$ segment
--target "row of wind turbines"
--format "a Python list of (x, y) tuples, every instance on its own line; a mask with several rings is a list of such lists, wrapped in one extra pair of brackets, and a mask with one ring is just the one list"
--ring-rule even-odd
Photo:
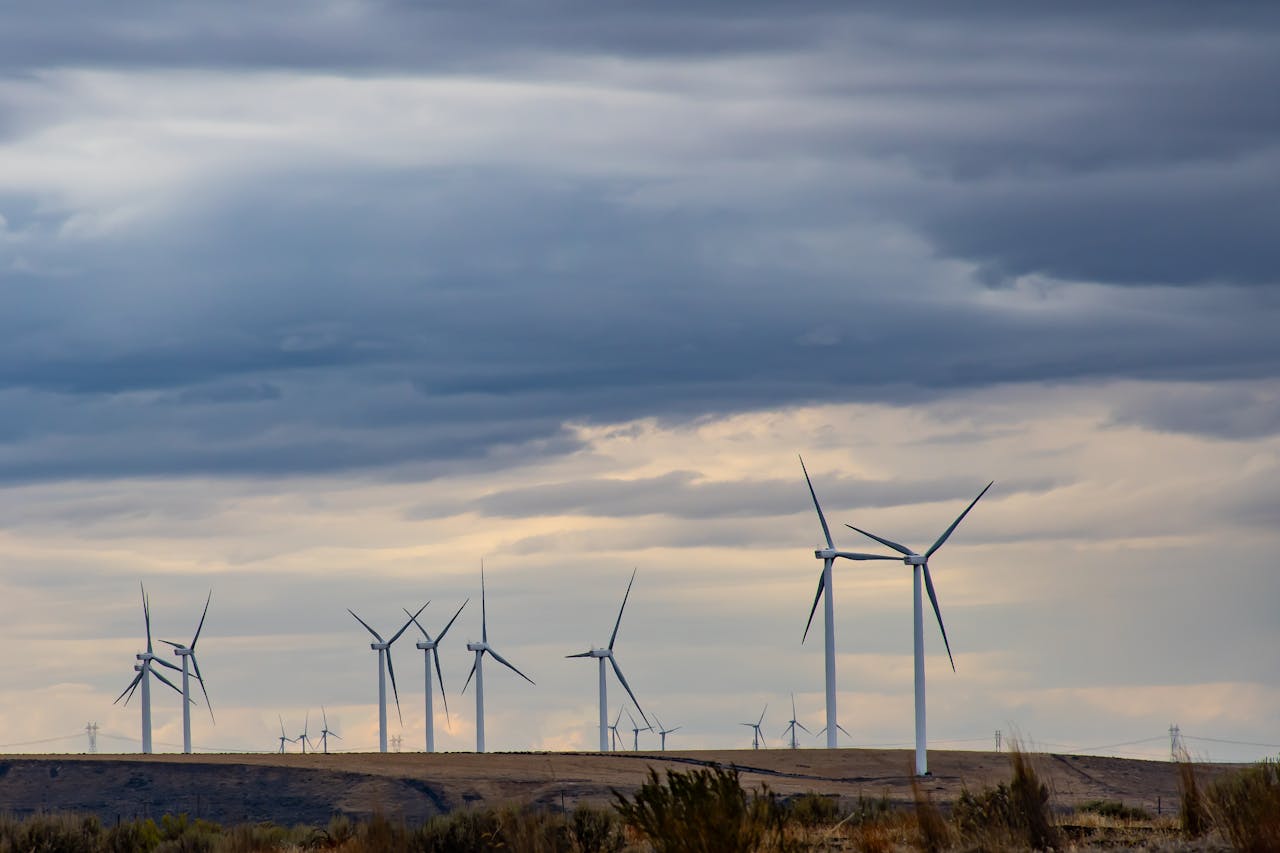
[[(801, 457), (800, 463), (827, 547), (814, 550), (814, 556), (824, 563), (801, 643), (807, 640), (819, 603), (823, 603), (826, 725), (826, 747), (836, 749), (838, 732), (848, 733), (837, 722), (836, 664), (834, 631), (833, 568), (836, 560), (867, 561), (900, 560), (913, 570), (913, 624), (916, 774), (928, 774), (927, 752), (922, 585), (928, 594), (953, 671), (954, 662), (928, 563), (994, 483), (989, 483), (923, 554), (892, 540), (846, 523), (846, 527), (896, 552), (898, 556), (837, 550), (811, 478)], [(211, 591), (190, 644), (163, 640), (181, 660), (181, 667), (155, 654), (152, 638), (149, 601), (144, 587), (142, 594), (147, 650), (136, 655), (135, 677), (115, 701), (128, 701), (141, 690), (142, 752), (151, 753), (151, 676), (183, 696), (183, 752), (191, 753), (191, 677), (199, 683), (212, 721), (213, 711), (195, 653), (211, 600)], [(422, 636), (415, 646), (424, 652), (426, 752), (435, 752), (432, 663), (447, 717), (448, 707), (440, 664), (439, 645), (468, 603), (466, 599), (434, 639), (419, 620), (426, 603), (415, 614), (405, 610), (408, 620), (387, 640), (352, 610), (347, 611), (374, 637), (370, 649), (378, 653), (379, 750), (388, 751), (387, 682), (389, 676), (398, 715), (400, 706), (390, 650), (393, 644), (412, 626), (417, 626)], [(642, 727), (631, 717), (634, 743), (638, 746), (639, 732), (654, 730), (614, 655), (620, 624), (637, 573), (633, 570), (607, 647), (591, 649), (565, 657), (594, 659), (598, 665), (599, 749), (607, 752), (617, 742), (622, 710), (611, 726), (608, 718), (607, 669), (611, 668), (646, 725)], [(490, 645), (488, 634), (484, 569), (481, 563), (481, 641), (468, 643), (466, 648), (476, 656), (462, 693), (475, 681), (476, 721), (476, 752), (485, 752), (484, 661), (486, 654), (530, 684), (535, 683)], [(787, 731), (795, 748), (797, 730), (810, 731), (797, 721), (792, 697), (792, 716)], [(753, 746), (761, 747), (764, 711), (755, 723), (742, 723), (753, 728)], [(163, 668), (182, 673), (181, 689), (163, 674)], [(297, 740), (286, 737), (281, 719), (280, 749)], [(666, 736), (680, 728), (666, 729), (658, 722), (664, 750)], [(337, 736), (328, 729), (327, 716), (322, 737)], [(307, 744), (305, 727), (301, 742)]]

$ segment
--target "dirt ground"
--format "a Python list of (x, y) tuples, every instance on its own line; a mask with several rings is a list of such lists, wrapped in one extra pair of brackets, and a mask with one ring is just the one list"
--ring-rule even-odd
[[(571, 808), (579, 801), (608, 802), (614, 790), (632, 792), (653, 768), (659, 773), (715, 764), (738, 766), (745, 786), (765, 785), (782, 795), (812, 791), (851, 798), (863, 796), (909, 803), (912, 752), (904, 750), (776, 750), (586, 753), (453, 753), (192, 755), (65, 755), (0, 757), (0, 810), (20, 816), (40, 811), (69, 810), (97, 813), (105, 821), (182, 812), (227, 824), (267, 820), (283, 824), (324, 823), (336, 812), (359, 818), (378, 811), (413, 822), (469, 805), (527, 804)], [(1092, 800), (1113, 800), (1167, 814), (1177, 806), (1177, 769), (1172, 763), (1099, 757), (1038, 754), (1033, 761), (1053, 791), (1053, 805), (1061, 809)], [(1010, 777), (1008, 755), (969, 751), (930, 751), (931, 776), (922, 787), (945, 808), (965, 786), (977, 790)], [(1230, 767), (1213, 764), (1203, 770), (1206, 780)]]

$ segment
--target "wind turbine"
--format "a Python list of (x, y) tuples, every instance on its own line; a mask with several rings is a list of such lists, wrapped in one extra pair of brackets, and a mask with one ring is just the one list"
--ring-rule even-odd
[(618, 728), (623, 711), (621, 707), (613, 724), (609, 725), (608, 728), (611, 734), (611, 751), (617, 751), (617, 745), (621, 738), (618, 731)]
[(468, 642), (467, 649), (475, 653), (475, 661), (462, 692), (464, 692), (474, 676), (477, 684), (476, 699), (476, 732), (477, 752), (482, 754), (485, 750), (483, 674), (483, 657), (487, 652), (499, 663), (505, 666), (530, 683), (535, 683), (516, 668), (487, 643), (487, 621), (485, 599), (484, 570), (482, 561), (481, 567), (482, 583), (482, 640), (478, 642)]
[[(307, 752), (308, 747), (311, 743), (308, 736), (309, 726), (309, 709), (304, 719), (304, 731), (294, 741), (301, 744), (303, 755)], [(311, 750), (314, 752), (314, 745)]]
[[(387, 673), (389, 672), (398, 715), (401, 715), (392, 661), (390, 655), (391, 646), (413, 622), (412, 617), (387, 641), (349, 608), (348, 612), (361, 623), (378, 642), (370, 643), (370, 648), (378, 652), (379, 682), (379, 740), (380, 752), (388, 752), (387, 721), (387, 711), (385, 691)], [(421, 613), (424, 606), (414, 616)]]
[(175, 655), (180, 656), (182, 663), (183, 731), (184, 754), (192, 753), (191, 722), (190, 708), (192, 703), (189, 687), (189, 669), (194, 669), (196, 679), (200, 684), (211, 718), (215, 723), (211, 705), (195, 655), (195, 648), (204, 623), (211, 598), (210, 590), (199, 624), (191, 642), (185, 646), (173, 641), (160, 640), (164, 643), (173, 647)]
[(599, 709), (599, 731), (600, 751), (609, 751), (607, 711), (607, 684), (605, 664), (606, 660), (610, 663), (618, 679), (635, 704), (646, 724), (650, 724), (614, 657), (613, 650), (622, 617), (631, 587), (634, 582), (636, 572), (633, 570), (608, 646), (604, 648), (593, 648), (586, 652), (565, 656), (569, 658), (596, 658), (598, 663), (599, 687), (598, 691)]
[(636, 722), (628, 709), (627, 713), (633, 728), (633, 751), (638, 751), (638, 734), (642, 731), (652, 731), (652, 726), (651, 724), (641, 728)]
[(150, 676), (154, 676), (181, 695), (182, 691), (160, 672), (152, 667), (152, 662), (176, 671), (181, 671), (177, 666), (154, 655), (149, 614), (149, 600), (144, 587), (140, 584), (144, 614), (147, 644), (145, 653), (136, 653), (135, 657), (140, 663), (134, 666), (136, 674), (126, 689), (114, 700), (113, 704), (117, 703), (124, 697), (126, 706), (136, 689), (141, 686), (142, 749), (144, 754), (152, 753), (152, 742)]
[(993, 485), (992, 480), (977, 496), (923, 555), (919, 554), (903, 545), (850, 525), (846, 526), (901, 554), (903, 563), (913, 567), (914, 666), (916, 749), (916, 771), (919, 776), (928, 775), (927, 762), (923, 613), (921, 586), (922, 577), (939, 626), (953, 671), (955, 667), (928, 564), (929, 558), (938, 551), (969, 512)]
[(667, 730), (663, 725), (660, 720), (658, 720), (655, 713), (655, 719), (658, 724), (658, 733), (660, 737), (660, 747), (661, 751), (665, 751), (665, 738), (667, 735), (679, 730), (683, 726), (678, 726)]
[(789, 722), (783, 733), (784, 738), (790, 732), (790, 749), (797, 749), (796, 730), (797, 728), (811, 735), (813, 734), (796, 719), (796, 714), (794, 698), (794, 694), (792, 694), (791, 699), (793, 711), (792, 718)]
[(285, 733), (282, 717), (281, 715), (279, 718), (281, 733), (279, 739), (279, 744), (278, 753), (283, 755), (286, 751), (285, 746), (286, 743), (292, 743), (296, 742), (296, 739), (288, 738)]
[(814, 550), (815, 558), (823, 560), (823, 569), (802, 641), (807, 638), (819, 600), (824, 600), (824, 614), (825, 683), (827, 748), (836, 748), (836, 730), (837, 702), (833, 591), (832, 582), (832, 567), (835, 559), (842, 558), (858, 561), (896, 559), (888, 556), (836, 551), (828, 524), (821, 508), (811, 481), (801, 457), (802, 468), (823, 531), (827, 548)]
[(438, 645), (463, 609), (469, 601), (468, 598), (434, 640), (414, 615), (411, 619), (425, 637), (416, 643), (416, 647), (424, 651), (425, 667), (425, 733), (426, 753), (434, 752), (434, 729), (431, 675), (433, 656), (447, 719), (448, 721), (447, 695), (443, 683), (438, 651)]
[(739, 724), (753, 729), (753, 749), (760, 749), (764, 739), (761, 728), (767, 707), (766, 704), (758, 721), (754, 723), (748, 722), (741, 723)]
[(330, 736), (338, 739), (342, 739), (339, 735), (328, 729), (327, 719), (327, 715), (322, 705), (322, 711), (323, 727), (321, 733), (321, 743), (323, 752), (327, 755), (328, 751), (327, 741)]

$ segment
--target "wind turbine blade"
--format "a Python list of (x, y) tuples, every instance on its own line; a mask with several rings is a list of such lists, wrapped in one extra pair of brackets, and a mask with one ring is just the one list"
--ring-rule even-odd
[(620, 682), (637, 707), (637, 711), (641, 713), (642, 717), (647, 725), (651, 724), (643, 711), (639, 702), (627, 681), (615, 659), (611, 654), (608, 658), (617, 677)]
[(994, 480), (987, 485), (950, 526), (929, 549), (924, 555), (926, 560), (942, 546), (952, 533), (974, 506), (981, 499), (994, 483)]
[(447, 703), (447, 694), (443, 682), (441, 665), (440, 665), (438, 646), (431, 649), (435, 663), (435, 668), (441, 692), (441, 697), (443, 701), (446, 714), (446, 720), (449, 721), (449, 713)]
[[(130, 698), (140, 681), (142, 677), (142, 673), (140, 670), (130, 683), (113, 702), (113, 705), (117, 703), (128, 694)], [(126, 699), (125, 704), (128, 705), (128, 699)]]
[(403, 726), (403, 720), (399, 702), (395, 676), (390, 647), (386, 648), (386, 660), (396, 705), (398, 717)]
[(380, 642), (385, 642), (381, 636), (369, 625), (349, 608), (348, 607), (348, 612), (359, 622)]
[(190, 646), (190, 648), (194, 650), (203, 627), (211, 599), (211, 591), (210, 589), (203, 612), (196, 631)]
[(564, 656), (567, 658), (578, 658), (591, 657), (591, 651), (581, 653), (568, 655)]
[(464, 685), (464, 686), (460, 692), (461, 693), (465, 694), (466, 690), (475, 674), (477, 666), (477, 663), (473, 663), (473, 666)]
[(684, 727), (682, 726), (678, 726), (674, 728), (667, 730), (666, 734), (674, 733)]
[(886, 539), (877, 535), (848, 524), (845, 526), (870, 538), (906, 556), (910, 556), (913, 552), (909, 548), (891, 540)]
[(629, 719), (633, 728), (636, 728), (636, 723), (628, 707), (626, 712)]
[(620, 708), (612, 728), (616, 728), (619, 723), (624, 709)]
[(794, 693), (790, 694), (793, 713), (792, 718), (793, 723), (797, 715), (796, 716), (796, 711), (794, 699)]
[(816, 594), (802, 639), (802, 645), (807, 639), (807, 634), (811, 627), (816, 609), (825, 589), (826, 567), (828, 561), (824, 561), (824, 568), (820, 576)]
[(309, 730), (309, 709), (305, 712), (304, 721), (304, 731), (302, 736), (305, 740), (307, 734)]
[(430, 602), (429, 601), (425, 604), (415, 613), (411, 615), (409, 620), (396, 632), (388, 643), (389, 644), (394, 643), (405, 631), (408, 627), (416, 622), (416, 617), (421, 614), (421, 613)]
[(765, 714), (767, 711), (767, 704), (766, 704), (760, 716), (759, 720), (756, 725), (762, 725)]
[(192, 665), (195, 672), (196, 678), (199, 683), (206, 702), (207, 707), (211, 716), (211, 720), (216, 723), (205, 684), (199, 669), (197, 660), (193, 652), (191, 656)]
[(183, 691), (172, 682), (159, 671), (151, 668), (151, 673), (159, 680), (170, 687), (181, 696)]
[(881, 554), (882, 555), (878, 555), (862, 553), (837, 551), (835, 554), (836, 557), (857, 561), (884, 560), (889, 560), (896, 561), (900, 558)]
[(158, 642), (169, 645), (176, 649), (184, 647), (176, 642), (162, 639)]
[(484, 563), (482, 558), (481, 570), (482, 574), (482, 642), (487, 643), (487, 616), (485, 598), (485, 588)]
[(954, 673), (955, 666), (951, 651), (949, 647), (949, 643), (941, 615), (938, 602), (927, 563), (922, 566), (927, 591), (941, 631), (951, 664)]
[(146, 630), (147, 648), (147, 652), (151, 653), (153, 649), (149, 612), (149, 601), (145, 592), (145, 588), (140, 581), (140, 586), (144, 611), (144, 621)]
[(513, 665), (498, 654), (498, 653), (491, 648), (488, 651), (494, 658), (498, 662), (504, 665), (523, 678), (531, 684), (535, 684), (532, 679), (529, 678), (525, 675)]
[(465, 607), (469, 600), (468, 598), (458, 609), (443, 630), (439, 634), (436, 639), (436, 642), (441, 641)]
[(326, 732), (328, 731), (327, 718), (327, 714), (325, 709), (322, 704), (322, 716), (323, 728)]
[(841, 725), (837, 724), (838, 731), (844, 733), (847, 737), (852, 738), (852, 735)]
[(158, 657), (153, 659), (153, 662), (159, 665), (175, 671), (181, 672), (181, 667), (163, 659)]
[(820, 521), (828, 548), (834, 549), (834, 545), (827, 521), (822, 511), (810, 478), (801, 456), (799, 457), (807, 484), (817, 513)]
[(802, 724), (797, 721), (793, 721), (796, 726), (801, 730), (812, 736), (812, 732), (809, 730)]
[(328, 734), (328, 736), (337, 739), (342, 739), (342, 737), (336, 733), (331, 731)]
[(619, 612), (608, 646), (609, 651), (613, 649), (617, 634), (620, 626), (620, 622), (634, 581), (637, 569), (633, 569), (633, 574), (630, 580), (621, 606)]
[(281, 733), (281, 738), (285, 737), (285, 730), (283, 724), (282, 715), (279, 715), (278, 718), (280, 723)]
[(411, 623), (412, 624), (416, 625), (426, 640), (430, 641), (430, 635), (417, 619), (415, 615), (408, 611), (406, 607), (402, 609), (410, 619)]

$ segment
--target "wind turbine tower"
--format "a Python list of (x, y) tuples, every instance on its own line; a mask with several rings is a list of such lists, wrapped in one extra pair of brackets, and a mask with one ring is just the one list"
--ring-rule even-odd
[(928, 774), (927, 755), (922, 579), (938, 622), (953, 672), (955, 667), (928, 564), (929, 558), (938, 551), (971, 510), (993, 485), (992, 480), (975, 498), (924, 554), (920, 554), (901, 544), (847, 524), (849, 528), (872, 539), (902, 555), (902, 562), (913, 568), (913, 608), (916, 750), (916, 772), (920, 777)]
[(321, 743), (323, 753), (328, 754), (328, 746), (327, 741), (330, 736), (341, 739), (339, 735), (329, 729), (327, 722), (327, 713), (322, 705), (322, 713), (323, 727), (321, 733)]
[(400, 709), (393, 665), (390, 654), (391, 646), (413, 622), (413, 617), (420, 614), (425, 605), (416, 614), (412, 614), (409, 620), (394, 634), (390, 640), (386, 640), (349, 608), (348, 612), (375, 638), (376, 642), (370, 644), (370, 649), (378, 652), (379, 690), (379, 751), (385, 754), (388, 750), (388, 738), (386, 692), (386, 680), (389, 672), (398, 715), (400, 715)]
[(462, 691), (464, 692), (474, 676), (477, 685), (476, 696), (476, 752), (481, 753), (485, 752), (483, 673), (483, 658), (486, 653), (490, 655), (499, 663), (505, 666), (530, 683), (535, 683), (515, 667), (490, 646), (487, 639), (487, 620), (483, 561), (481, 567), (482, 595), (482, 640), (478, 642), (468, 642), (467, 649), (475, 653), (475, 662)]
[(416, 643), (416, 648), (424, 651), (425, 667), (425, 734), (426, 752), (430, 753), (434, 752), (434, 734), (432, 684), (432, 661), (434, 657), (436, 671), (447, 720), (448, 720), (447, 695), (443, 683), (438, 651), (438, 645), (468, 602), (468, 598), (434, 640), (414, 615), (410, 617), (425, 638)]
[(200, 684), (212, 722), (214, 719), (211, 705), (195, 655), (195, 648), (203, 626), (211, 598), (211, 589), (194, 637), (189, 645), (182, 645), (173, 641), (161, 640), (165, 644), (172, 646), (175, 654), (181, 658), (183, 709), (183, 732), (184, 754), (192, 754), (191, 721), (190, 709), (193, 703), (190, 696), (189, 681), (189, 670), (194, 669), (196, 678)]
[(649, 722), (617, 662), (613, 651), (622, 617), (636, 573), (633, 570), (608, 646), (604, 648), (593, 648), (585, 652), (566, 656), (570, 658), (595, 658), (598, 663), (599, 741), (601, 752), (609, 751), (609, 744), (607, 712), (607, 677), (605, 664), (607, 660), (619, 681), (633, 701), (646, 724), (652, 730)]
[(836, 551), (827, 521), (818, 501), (813, 485), (801, 458), (802, 468), (823, 532), (827, 547), (814, 550), (815, 558), (823, 560), (823, 567), (802, 642), (807, 638), (819, 601), (823, 601), (824, 611), (825, 685), (827, 748), (836, 748), (837, 712), (836, 662), (834, 626), (833, 583), (832, 569), (835, 559), (842, 558), (856, 561), (896, 559), (887, 556)]

